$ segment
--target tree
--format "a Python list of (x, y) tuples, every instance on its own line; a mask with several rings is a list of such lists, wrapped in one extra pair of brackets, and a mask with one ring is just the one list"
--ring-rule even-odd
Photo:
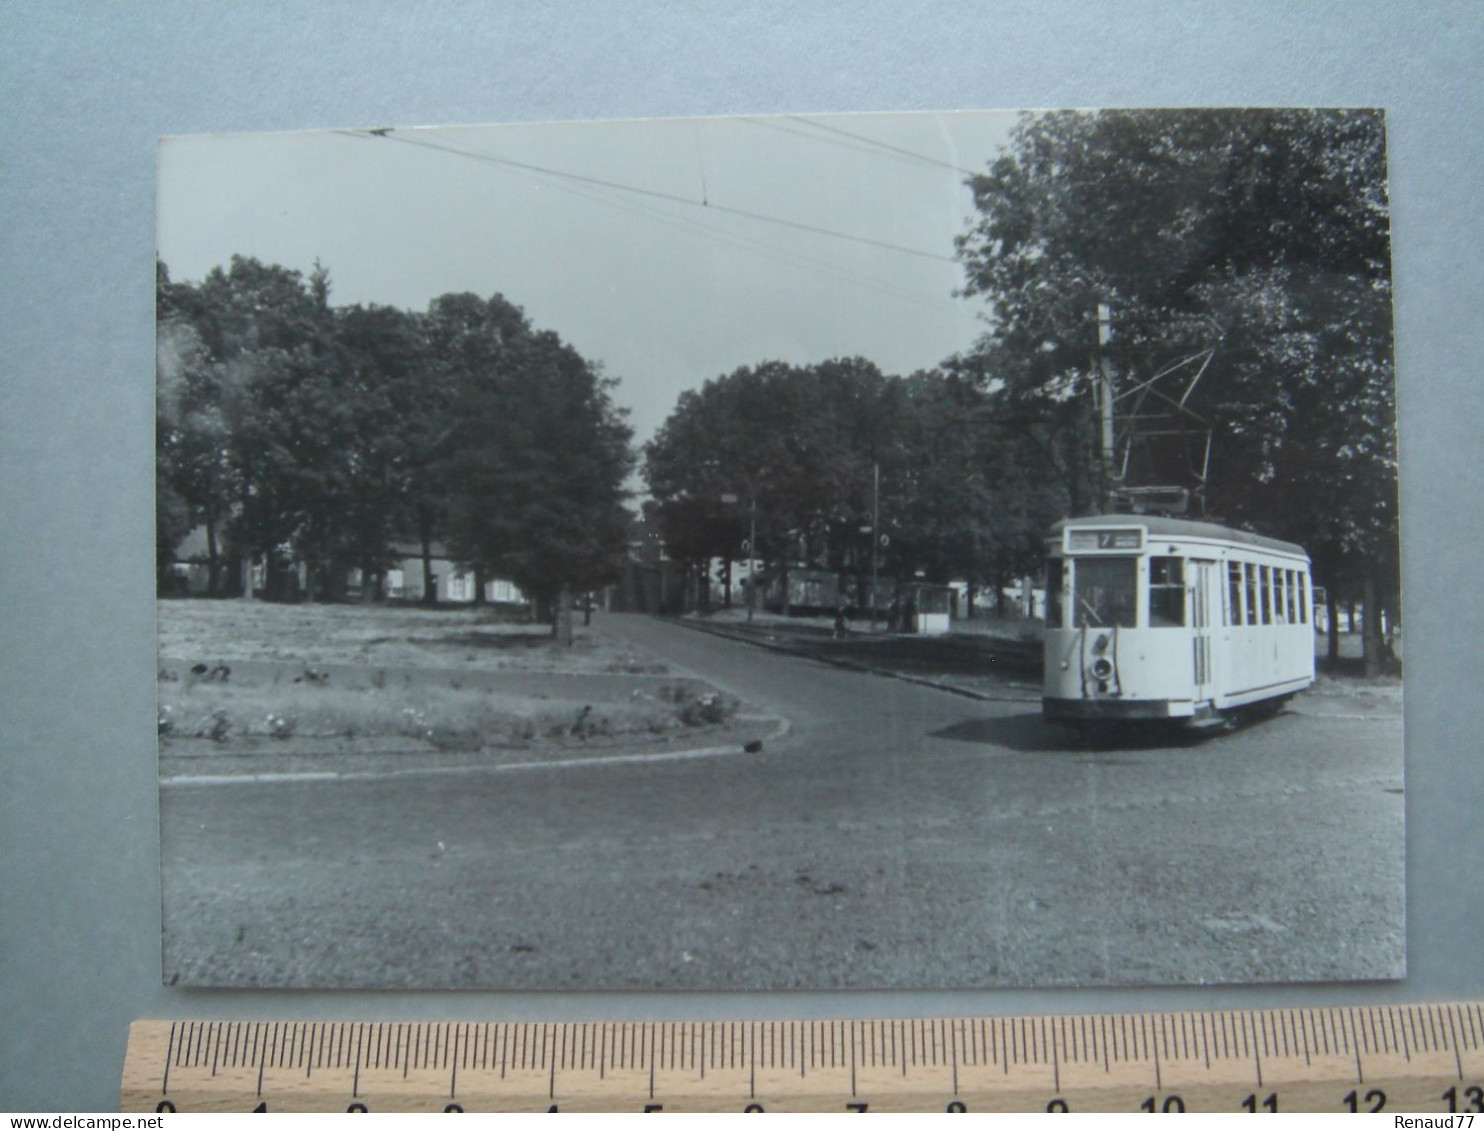
[[(503, 298), (451, 293), (433, 301), (426, 316), (375, 305), (331, 309), (329, 273), (318, 263), (307, 282), (298, 272), (235, 256), (228, 270), (216, 269), (198, 286), (172, 284), (163, 263), (157, 268), (161, 575), (164, 582), (173, 546), (194, 521), (206, 523), (216, 593), (217, 531), (223, 527), (241, 563), (245, 596), (253, 557), (268, 561), (270, 594), (290, 595), (293, 563), (305, 565), (312, 595), (353, 566), (361, 571), (363, 599), (377, 595), (396, 538), (414, 529), (422, 545), (426, 599), (436, 599), (430, 564), (434, 534), (443, 529), (458, 560), (474, 568), (481, 598), (487, 573), (500, 570), (545, 607), (568, 613), (568, 593), (607, 581), (623, 551), (623, 482), (631, 467), (630, 430), (610, 397), (615, 384), (551, 332), (536, 332), (520, 310)], [(557, 616), (557, 632), (570, 644), (570, 618)]]
[(758, 546), (751, 551), (784, 578), (785, 605), (787, 570), (793, 561), (842, 571), (859, 560), (860, 526), (872, 513), (873, 467), (891, 456), (892, 406), (900, 392), (869, 360), (849, 357), (802, 368), (775, 361), (742, 368), (685, 393), (646, 451), (645, 474), (664, 526), (667, 548), (677, 557), (699, 563), (715, 558), (734, 559), (744, 540), (741, 531), (756, 526)]
[(664, 526), (667, 547), (675, 557), (703, 561), (734, 556), (755, 499), (760, 548), (772, 571), (785, 574), (792, 562), (836, 572), (847, 587), (853, 577), (857, 602), (869, 603), (867, 581), (877, 564), (883, 576), (967, 579), (977, 586), (1021, 567), (1026, 557), (1023, 530), (1050, 517), (1045, 491), (1028, 486), (1013, 435), (986, 411), (997, 406), (966, 372), (923, 371), (904, 379), (885, 376), (869, 361), (853, 357), (800, 367), (774, 363), (742, 368), (685, 394), (646, 450), (645, 473)]
[(632, 465), (631, 430), (610, 398), (614, 383), (549, 330), (510, 341), (498, 380), (486, 380), (462, 402), (470, 426), (455, 461), (459, 481), (450, 507), (458, 542), (472, 559), (510, 578), (550, 614), (554, 638), (563, 645), (572, 643), (571, 602), (573, 596), (616, 579), (627, 526), (624, 483)]
[(156, 370), (156, 406), (157, 562), (160, 584), (165, 587), (177, 544), (198, 524), (206, 531), (208, 559), (208, 594), (218, 595), (221, 584), (221, 557), (219, 541), (236, 495), (229, 452), (230, 438), (226, 421), (216, 401), (218, 373), (196, 326), (200, 310), (199, 297), (190, 285), (172, 283), (165, 263), (157, 261)]
[[(1209, 482), (1199, 483), (1214, 514), (1310, 546), (1319, 578), (1335, 590), (1378, 584), (1386, 601), (1397, 547), (1390, 312), (1390, 271), (1383, 121), (1377, 111), (1077, 111), (1024, 117), (1006, 153), (971, 181), (979, 217), (958, 242), (969, 294), (989, 299), (996, 322), (972, 359), (991, 385), (1002, 381), (1007, 404), (1034, 414), (1049, 431), (1075, 512), (1100, 485), (1090, 387), (1098, 341), (1094, 310), (1099, 302), (1112, 305), (1116, 333), (1103, 355), (1127, 384), (1194, 350), (1215, 348), (1214, 359), (1187, 404), (1213, 427), (1217, 451)], [(1167, 475), (1172, 453), (1149, 453), (1151, 465)]]
[(175, 464), (191, 482), (182, 493), (207, 526), (213, 564), (212, 592), (216, 591), (217, 526), (221, 524), (238, 558), (243, 596), (251, 596), (250, 564), (259, 555), (269, 564), (269, 589), (278, 593), (286, 588), (285, 553), (321, 495), (309, 469), (334, 449), (333, 437), (319, 437), (319, 426), (333, 419), (313, 410), (327, 403), (323, 387), (333, 343), (333, 319), (327, 303), (328, 278), (321, 268), (307, 287), (301, 273), (236, 255), (227, 270), (214, 269), (199, 286), (172, 285), (163, 267), (156, 273), (161, 312), (159, 357), (176, 384), (161, 403), (173, 406), (177, 419)]
[(503, 498), (500, 473), (492, 464), (490, 423), (480, 412), (499, 417), (498, 392), (508, 383), (516, 343), (530, 336), (532, 329), (523, 312), (498, 294), (487, 300), (470, 293), (442, 295), (431, 302), (427, 317), (430, 357), (442, 393), (441, 408), (424, 438), (424, 454), (415, 506), (427, 584), (432, 533), (440, 524), (445, 528), (451, 553), (475, 574), (475, 603), (484, 601), (485, 578), (502, 551), (495, 513)]
[(456, 388), (457, 420), (442, 445), (450, 454), (438, 463), (448, 485), (443, 500), (451, 543), (460, 559), (475, 568), (480, 589), (486, 572), (498, 572), (516, 583), (550, 616), (556, 640), (571, 644), (570, 598), (613, 579), (623, 555), (626, 525), (624, 481), (632, 466), (631, 431), (610, 396), (616, 384), (552, 332), (533, 330), (522, 312), (498, 295), (487, 301), (471, 295), (451, 295), (435, 300), (429, 315), (434, 349)]
[[(333, 437), (333, 449), (307, 465), (306, 473), (319, 477), (312, 495), (322, 503), (313, 511), (314, 528), (323, 533), (317, 542), (356, 566), (366, 580), (362, 590), (364, 599), (381, 588), (370, 583), (384, 572), (395, 536), (418, 520), (419, 473), (426, 463), (425, 438), (441, 417), (443, 395), (432, 375), (422, 317), (393, 308), (373, 305), (344, 307), (336, 312), (334, 362), (329, 367), (330, 379), (320, 385), (332, 402), (316, 406), (320, 434)], [(305, 524), (298, 542), (302, 556), (313, 561)]]

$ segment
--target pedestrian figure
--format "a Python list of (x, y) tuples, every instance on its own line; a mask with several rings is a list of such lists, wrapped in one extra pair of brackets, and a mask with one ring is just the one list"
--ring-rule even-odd
[(901, 613), (900, 600), (898, 595), (894, 593), (888, 607), (887, 618), (888, 633), (895, 633), (899, 630)]
[(834, 619), (833, 638), (840, 639), (846, 635), (846, 627), (845, 608), (843, 601), (837, 602)]

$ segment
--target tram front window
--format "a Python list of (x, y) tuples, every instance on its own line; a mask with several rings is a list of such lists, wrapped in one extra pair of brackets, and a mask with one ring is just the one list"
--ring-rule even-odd
[(1149, 561), (1150, 584), (1149, 595), (1149, 627), (1180, 627), (1185, 625), (1185, 590), (1182, 559), (1177, 557), (1151, 557)]
[(1047, 627), (1059, 628), (1063, 625), (1062, 596), (1064, 579), (1062, 559), (1051, 558), (1047, 560), (1045, 595), (1045, 623)]
[(1110, 557), (1106, 558), (1080, 558), (1075, 561), (1073, 576), (1073, 627), (1112, 627), (1133, 628), (1136, 622), (1136, 598), (1137, 558)]

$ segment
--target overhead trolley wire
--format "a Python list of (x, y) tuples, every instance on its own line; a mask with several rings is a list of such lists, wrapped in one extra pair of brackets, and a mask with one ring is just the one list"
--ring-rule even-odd
[(642, 203), (615, 199), (605, 189), (594, 189), (556, 182), (547, 186), (631, 215), (640, 217), (681, 232), (713, 240), (788, 264), (821, 270), (840, 278), (945, 315), (978, 322), (978, 316), (965, 310), (957, 302), (949, 305), (884, 281), (850, 271), (836, 264), (814, 258), (737, 234), (722, 231), (682, 214), (665, 212)]
[(926, 168), (921, 158), (888, 153), (867, 144), (858, 143), (843, 137), (824, 136), (787, 125), (788, 119), (778, 118), (743, 118), (749, 124), (777, 132), (787, 137), (814, 144), (826, 144), (834, 146), (848, 153), (888, 159), (898, 164), (920, 169)]
[(977, 176), (977, 172), (954, 164), (865, 136), (808, 118), (789, 114), (788, 119), (813, 128), (835, 134), (921, 162), (960, 173), (966, 176)]
[(688, 217), (664, 213), (641, 204), (624, 203), (593, 191), (587, 191), (568, 185), (553, 184), (552, 187), (686, 233), (713, 240), (786, 264), (812, 268), (943, 315), (979, 322), (979, 315), (966, 310), (958, 303), (948, 304), (871, 277), (850, 271), (838, 265), (732, 233), (722, 232)]
[(414, 138), (387, 128), (363, 131), (347, 130), (335, 131), (348, 136), (367, 140), (381, 138), (421, 148), (430, 149), (506, 167), (515, 168), (581, 183), (737, 216), (917, 257), (955, 264), (959, 261), (954, 257), (756, 212), (661, 191), (571, 172)]

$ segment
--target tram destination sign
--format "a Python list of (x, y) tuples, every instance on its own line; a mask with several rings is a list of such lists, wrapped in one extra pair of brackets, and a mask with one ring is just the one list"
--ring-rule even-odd
[(1102, 529), (1092, 528), (1069, 529), (1065, 531), (1065, 551), (1078, 553), (1122, 553), (1143, 551), (1145, 530), (1141, 527), (1119, 527)]

